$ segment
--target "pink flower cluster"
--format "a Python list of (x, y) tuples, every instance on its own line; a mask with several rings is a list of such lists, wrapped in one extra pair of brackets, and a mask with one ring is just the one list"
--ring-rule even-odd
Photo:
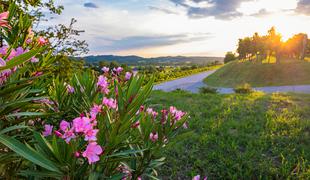
[(186, 113), (176, 109), (176, 107), (170, 106), (169, 110), (172, 115), (173, 118), (177, 121), (181, 120), (181, 119)]
[[(54, 131), (57, 136), (63, 139), (69, 144), (72, 139), (75, 139), (81, 137), (86, 141), (88, 142), (88, 144), (85, 150), (82, 154), (82, 156), (88, 159), (88, 163), (91, 164), (96, 162), (100, 160), (99, 155), (101, 155), (103, 151), (102, 147), (97, 144), (97, 138), (96, 136), (100, 129), (96, 129), (97, 122), (96, 119), (83, 116), (82, 116), (74, 119), (73, 119), (72, 123), (63, 120), (60, 122), (59, 129)], [(45, 125), (44, 127), (45, 129), (43, 133), (44, 136), (48, 136), (52, 134), (53, 125)], [(80, 153), (76, 151), (75, 156), (77, 156), (78, 157)]]
[(153, 118), (156, 118), (158, 114), (158, 113), (151, 108), (147, 108), (146, 112), (150, 115), (152, 115)]
[(109, 85), (108, 80), (105, 76), (101, 75), (98, 77), (97, 87), (98, 86), (100, 88), (102, 93), (107, 94), (109, 93), (109, 88), (108, 90)]
[(115, 99), (111, 98), (107, 99), (109, 98), (104, 97), (102, 103), (107, 107), (110, 109), (117, 109), (117, 103)]
[[(26, 48), (26, 50), (21, 47), (15, 48), (17, 49), (11, 49), (9, 52), (9, 48), (8, 46), (4, 46), (0, 48), (0, 67), (5, 67), (7, 62), (14, 58), (15, 57), (29, 51)], [(16, 71), (17, 67), (15, 67), (11, 69), (7, 69), (0, 72), (0, 85), (2, 85), (12, 73)], [(34, 56), (33, 58), (32, 56), (31, 61), (33, 61), (37, 60)], [(5, 57), (7, 57), (5, 61), (3, 58)]]
[(69, 84), (66, 84), (66, 88), (68, 93), (71, 94), (75, 92), (75, 91), (74, 87)]
[[(177, 121), (181, 120), (182, 118), (186, 113), (182, 111), (176, 109), (175, 107), (171, 106), (169, 109), (169, 111), (165, 109), (162, 109), (161, 112), (162, 116), (161, 117), (161, 121), (160, 121), (162, 125), (166, 124), (169, 114), (170, 114), (172, 119), (171, 120), (170, 124), (172, 125)], [(137, 115), (145, 111), (145, 112), (153, 118), (152, 121), (154, 121), (158, 115), (158, 112), (151, 108), (147, 108), (146, 111), (144, 106), (141, 106), (137, 113), (135, 114)], [(153, 142), (155, 142), (159, 139), (158, 134), (156, 131), (152, 131), (149, 136), (149, 139)], [(131, 125), (132, 128), (138, 128), (140, 125), (140, 121), (138, 120)], [(185, 122), (182, 127), (187, 128), (187, 124)], [(164, 141), (167, 141), (167, 139), (168, 138), (164, 137)]]
[(9, 12), (2, 12), (4, 13), (0, 13), (0, 27), (6, 27), (10, 29), (11, 28), (9, 24), (7, 18), (8, 20), (9, 14)]

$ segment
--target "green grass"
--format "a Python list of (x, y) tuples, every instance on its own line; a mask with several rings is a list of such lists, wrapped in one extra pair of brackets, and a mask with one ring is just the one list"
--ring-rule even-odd
[(293, 85), (303, 85), (310, 84), (310, 62), (306, 61), (296, 61), (286, 62), (278, 64), (273, 63), (269, 64), (268, 63), (248, 62), (244, 62), (236, 61), (227, 64), (211, 75), (204, 80), (204, 82), (211, 86), (218, 87), (234, 87), (241, 84), (247, 83), (254, 87), (270, 86)]
[(211, 95), (193, 94), (181, 91), (167, 93), (159, 91), (154, 91), (148, 103), (152, 105), (156, 108), (162, 108), (164, 103), (166, 108), (173, 105), (190, 113), (190, 128), (184, 131), (184, 133), (174, 139), (170, 139), (171, 143), (163, 153), (167, 158), (167, 163), (160, 169), (159, 174), (162, 179), (190, 179), (195, 175), (199, 174), (203, 176), (208, 176), (208, 179), (310, 179), (310, 95), (286, 94), (264, 94), (260, 92), (256, 92), (246, 95), (236, 95), (238, 94), (224, 95), (216, 94)]

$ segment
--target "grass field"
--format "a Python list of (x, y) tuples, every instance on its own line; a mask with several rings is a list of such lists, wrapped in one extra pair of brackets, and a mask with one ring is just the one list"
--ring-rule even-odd
[(256, 92), (248, 95), (211, 95), (193, 94), (185, 92), (175, 92), (167, 93), (159, 91), (154, 91), (148, 103), (157, 108), (161, 108), (164, 104), (168, 106), (173, 105), (190, 113), (190, 128), (184, 131), (182, 135), (170, 140), (172, 142), (163, 153), (167, 158), (167, 162), (161, 169), (159, 173), (162, 179), (190, 179), (195, 175), (199, 174), (203, 176), (208, 176), (208, 179), (310, 179), (310, 95), (286, 94), (264, 94), (260, 92)]
[(211, 86), (218, 87), (234, 87), (241, 84), (248, 83), (255, 87), (270, 86), (293, 85), (303, 85), (310, 84), (310, 61), (296, 61), (286, 62), (278, 64), (272, 63), (265, 63), (243, 62), (237, 61), (235, 62), (229, 63), (221, 68), (216, 72), (205, 79), (204, 82)]

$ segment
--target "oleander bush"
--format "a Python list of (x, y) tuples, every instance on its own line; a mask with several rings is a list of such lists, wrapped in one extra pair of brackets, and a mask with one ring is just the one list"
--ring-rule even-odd
[(5, 45), (0, 48), (0, 177), (7, 179), (32, 179), (36, 178), (65, 179), (138, 179), (142, 177), (154, 178), (158, 175), (156, 169), (163, 164), (165, 159), (160, 153), (165, 147), (178, 133), (180, 129), (187, 128), (187, 118), (188, 114), (173, 107), (162, 109), (158, 112), (144, 105), (152, 90), (154, 77), (144, 86), (145, 77), (129, 72), (124, 72), (123, 68), (119, 67), (112, 69), (105, 68), (103, 74), (98, 74), (91, 70), (77, 71), (69, 77), (63, 78), (55, 72), (55, 60), (60, 57), (52, 51), (47, 39), (32, 32), (32, 17), (21, 11), (13, 2), (6, 12), (0, 11), (0, 35), (5, 39)]

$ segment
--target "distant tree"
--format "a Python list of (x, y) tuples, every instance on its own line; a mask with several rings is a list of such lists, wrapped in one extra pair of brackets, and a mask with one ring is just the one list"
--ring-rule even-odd
[(280, 59), (279, 56), (279, 52), (281, 48), (282, 43), (281, 40), (281, 35), (277, 33), (275, 27), (272, 27), (269, 31), (268, 29), (267, 42), (267, 48), (269, 52), (268, 57), (269, 62), (271, 57), (274, 53), (275, 55), (278, 63)]
[(225, 56), (224, 61), (225, 64), (232, 61), (236, 60), (237, 58), (234, 53), (230, 52), (227, 52)]
[(297, 34), (296, 34), (285, 42), (282, 47), (282, 54), (292, 58), (299, 59), (303, 60), (306, 54), (307, 48), (307, 38), (308, 40), (307, 34), (301, 33)]
[(238, 44), (237, 52), (239, 55), (239, 59), (245, 59), (246, 57), (246, 53), (247, 55), (246, 50), (245, 44), (243, 39), (239, 39)]
[(306, 52), (306, 56), (310, 56), (310, 39), (308, 39)]
[(111, 64), (107, 61), (104, 60), (99, 62), (99, 66), (100, 68), (105, 67), (109, 67), (110, 65)]
[(114, 61), (110, 62), (110, 65), (109, 66), (111, 69), (119, 67), (121, 65), (118, 63), (119, 62)]

